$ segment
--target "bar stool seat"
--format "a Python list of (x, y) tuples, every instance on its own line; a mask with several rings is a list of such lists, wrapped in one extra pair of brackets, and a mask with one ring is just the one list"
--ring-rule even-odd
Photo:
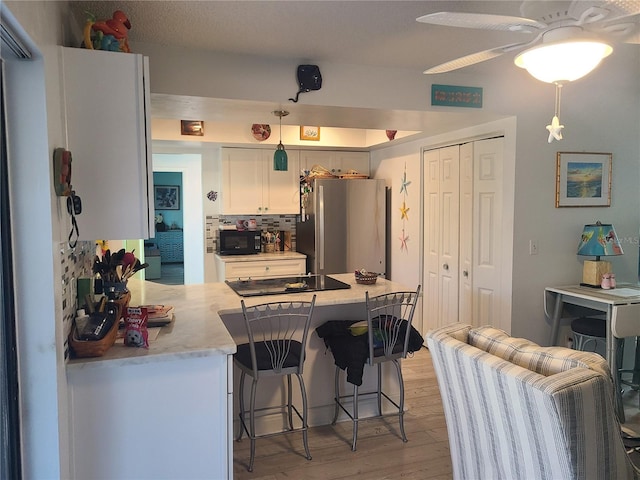
[(573, 341), (573, 349), (583, 351), (588, 351), (600, 353), (598, 347), (601, 347), (602, 351), (606, 353), (606, 322), (602, 319), (587, 317), (581, 317), (572, 321), (571, 326)]

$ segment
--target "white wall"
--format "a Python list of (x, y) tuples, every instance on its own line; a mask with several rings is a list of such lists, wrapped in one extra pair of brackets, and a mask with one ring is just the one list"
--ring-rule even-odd
[(61, 226), (61, 204), (55, 196), (51, 176), (51, 154), (56, 146), (65, 146), (62, 130), (56, 46), (64, 41), (63, 29), (67, 22), (65, 5), (51, 2), (4, 2), (3, 8), (8, 7), (34, 43), (28, 42), (35, 53), (34, 60), (10, 62), (7, 66), (7, 102), (13, 229), (20, 384), (23, 445), (23, 473), (25, 479), (69, 478), (69, 468), (67, 392), (63, 352), (62, 292), (60, 264), (60, 242), (64, 235)]

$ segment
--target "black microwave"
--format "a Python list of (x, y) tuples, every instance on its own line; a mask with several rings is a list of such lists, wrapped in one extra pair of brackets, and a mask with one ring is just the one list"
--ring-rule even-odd
[(224, 255), (256, 254), (261, 252), (261, 231), (239, 230), (220, 230), (219, 243), (219, 254)]

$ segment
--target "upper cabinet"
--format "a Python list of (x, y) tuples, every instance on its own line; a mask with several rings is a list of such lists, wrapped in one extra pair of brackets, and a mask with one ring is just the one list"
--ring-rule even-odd
[(150, 101), (148, 58), (134, 54), (61, 47), (60, 54), (64, 109), (64, 124), (66, 128), (67, 148), (72, 154), (72, 186), (82, 201), (82, 212), (77, 218), (80, 240), (115, 239), (145, 239), (153, 236), (154, 228), (153, 189), (149, 99)]
[(226, 215), (233, 214), (267, 215), (288, 214), (299, 214), (299, 183), (300, 179), (299, 154), (298, 150), (287, 150), (288, 162), (288, 171), (274, 171), (273, 166), (273, 158), (274, 150), (243, 148), (222, 148), (222, 213)]
[(354, 170), (361, 174), (370, 175), (369, 158), (369, 152), (345, 151), (315, 151), (302, 151), (300, 154), (300, 168), (303, 170), (311, 170), (315, 164), (328, 169), (332, 174), (337, 176), (347, 174), (350, 170)]

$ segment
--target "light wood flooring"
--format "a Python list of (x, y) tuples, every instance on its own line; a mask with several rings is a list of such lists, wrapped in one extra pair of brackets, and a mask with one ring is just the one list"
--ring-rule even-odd
[(287, 479), (324, 480), (354, 478), (371, 480), (392, 479), (424, 480), (429, 479), (452, 479), (447, 433), (442, 404), (429, 352), (424, 347), (412, 357), (402, 361), (402, 369), (405, 382), (405, 430), (409, 441), (405, 443), (399, 438), (398, 417), (360, 421), (356, 453), (351, 451), (352, 422), (341, 422), (334, 426), (311, 427), (308, 434), (311, 461), (305, 459), (301, 433), (258, 439), (256, 443), (256, 457), (252, 474), (246, 470), (249, 459), (249, 440), (244, 436), (242, 442), (234, 442), (234, 479), (273, 480)]

